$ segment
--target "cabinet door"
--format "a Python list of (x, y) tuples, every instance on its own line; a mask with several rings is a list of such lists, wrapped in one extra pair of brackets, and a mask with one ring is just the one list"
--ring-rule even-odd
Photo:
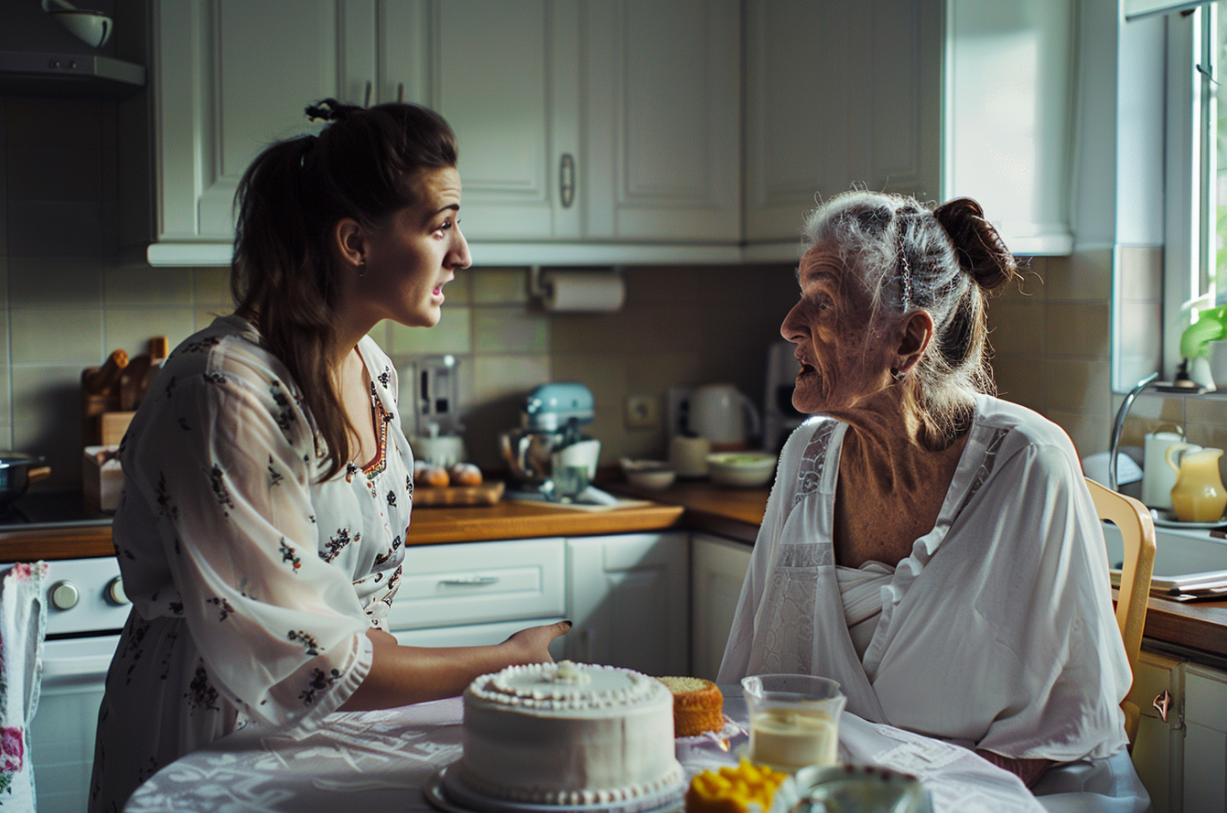
[(1203, 666), (1188, 664), (1185, 668), (1185, 716), (1186, 732), (1184, 746), (1183, 808), (1187, 811), (1227, 812), (1227, 674)]
[(819, 201), (862, 183), (872, 189), (934, 197), (939, 193), (942, 0), (749, 0), (746, 12), (747, 77), (746, 98), (747, 177), (745, 185), (747, 241), (796, 240), (805, 214)]
[(586, 160), (579, 184), (586, 207), (586, 237), (599, 240), (714, 241), (734, 243), (740, 240), (740, 21), (736, 0), (593, 0), (587, 4), (585, 63)]
[(156, 57), (157, 115), (157, 158), (161, 197), (156, 239), (170, 242), (207, 239), (226, 243), (233, 238), (232, 208), (237, 184), (254, 155), (272, 141), (302, 132), (309, 126), (303, 108), (325, 96), (360, 104), (366, 101), (366, 88), (374, 79), (375, 0), (192, 0), (157, 5), (158, 52)]
[[(1182, 762), (1184, 733), (1181, 723), (1181, 710), (1184, 696), (1182, 662), (1153, 652), (1143, 651), (1139, 657), (1129, 698), (1142, 712), (1132, 753), (1132, 759), (1138, 774), (1150, 795), (1154, 813), (1179, 813), (1182, 809)], [(1168, 691), (1171, 698), (1167, 721), (1162, 719), (1152, 703), (1163, 691)]]
[(567, 540), (568, 570), (568, 608), (574, 627), (567, 637), (567, 654), (572, 660), (625, 667), (655, 676), (688, 674), (688, 549), (686, 533), (636, 534)]
[(695, 534), (692, 539), (692, 613), (693, 633), (692, 672), (694, 676), (715, 681), (729, 635), (745, 576), (749, 566), (752, 549), (749, 545), (704, 534)]

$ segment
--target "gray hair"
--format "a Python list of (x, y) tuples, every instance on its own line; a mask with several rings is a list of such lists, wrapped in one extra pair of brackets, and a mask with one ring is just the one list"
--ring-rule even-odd
[(853, 279), (859, 280), (872, 300), (869, 329), (889, 328), (916, 310), (928, 311), (935, 328), (927, 349), (907, 377), (921, 411), (926, 444), (944, 449), (967, 427), (977, 393), (995, 394), (995, 387), (987, 361), (986, 297), (1017, 275), (1017, 263), (975, 201), (967, 198), (954, 199), (932, 210), (911, 197), (857, 190), (830, 199), (807, 217), (803, 230), (806, 244), (833, 243)]

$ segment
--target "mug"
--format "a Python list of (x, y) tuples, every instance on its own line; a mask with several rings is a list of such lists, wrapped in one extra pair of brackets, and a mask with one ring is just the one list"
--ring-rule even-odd
[(679, 478), (700, 478), (708, 476), (709, 472), (707, 457), (711, 450), (710, 444), (705, 437), (689, 437), (682, 435), (677, 435), (670, 440), (668, 459)]
[(1166, 463), (1166, 457), (1169, 447), (1178, 444), (1186, 446), (1184, 453), (1199, 451), (1202, 447), (1194, 444), (1186, 444), (1182, 431), (1177, 426), (1175, 432), (1160, 431), (1145, 435), (1144, 442), (1144, 463), (1141, 501), (1148, 507), (1168, 510), (1172, 510), (1171, 491), (1176, 481), (1176, 472), (1172, 471)]

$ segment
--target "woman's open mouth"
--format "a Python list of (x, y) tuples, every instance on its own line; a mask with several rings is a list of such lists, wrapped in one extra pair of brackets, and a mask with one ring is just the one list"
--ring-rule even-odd
[(797, 376), (799, 378), (815, 375), (817, 370), (811, 365), (801, 362), (800, 369)]

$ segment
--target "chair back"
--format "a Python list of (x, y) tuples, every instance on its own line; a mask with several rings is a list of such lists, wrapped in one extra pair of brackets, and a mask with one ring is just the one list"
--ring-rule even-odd
[[(1116, 617), (1121, 633), (1131, 672), (1136, 674), (1136, 666), (1140, 651), (1156, 548), (1156, 540), (1153, 519), (1148, 509), (1138, 500), (1115, 492), (1088, 478), (1086, 481), (1100, 519), (1111, 521), (1119, 530), (1123, 538), (1124, 556), (1116, 609)], [(1121, 704), (1126, 716), (1126, 728), (1131, 748), (1136, 736), (1140, 713), (1137, 706), (1127, 700)]]

